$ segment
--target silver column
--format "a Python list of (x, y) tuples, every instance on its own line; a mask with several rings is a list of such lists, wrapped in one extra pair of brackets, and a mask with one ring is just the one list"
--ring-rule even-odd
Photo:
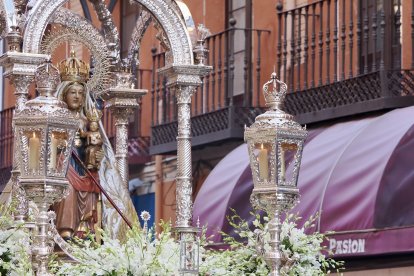
[(108, 93), (102, 95), (102, 99), (106, 100), (105, 107), (109, 109), (115, 117), (116, 137), (116, 152), (115, 156), (116, 160), (116, 164), (121, 176), (123, 184), (128, 191), (129, 172), (128, 165), (128, 131), (129, 117), (139, 105), (137, 99), (143, 96), (147, 93), (147, 90), (134, 88), (135, 79), (130, 70), (129, 66), (123, 65), (120, 71), (114, 73), (115, 81), (114, 86), (109, 89)]
[(198, 259), (199, 253), (198, 228), (192, 227), (192, 209), (193, 205), (192, 198), (192, 168), (191, 145), (191, 97), (194, 92), (196, 87), (202, 84), (200, 76), (204, 75), (210, 71), (212, 67), (201, 65), (169, 65), (161, 69), (160, 73), (165, 74), (168, 78), (167, 86), (171, 89), (175, 90), (177, 99), (178, 111), (177, 161), (176, 190), (176, 200), (177, 204), (175, 229), (180, 243), (180, 275), (194, 274), (197, 275), (199, 270)]
[(176, 196), (177, 207), (176, 212), (176, 227), (191, 227), (192, 219), (192, 166), (191, 143), (191, 97), (196, 87), (188, 86), (182, 86), (180, 85), (176, 87), (176, 93), (178, 109), (178, 125), (177, 148), (177, 164), (176, 187), (177, 191)]
[(129, 122), (128, 118), (133, 112), (133, 108), (111, 107), (111, 111), (115, 118), (116, 136), (116, 152), (115, 156), (116, 160), (116, 164), (121, 176), (124, 186), (128, 189), (129, 174), (128, 161), (128, 126)]

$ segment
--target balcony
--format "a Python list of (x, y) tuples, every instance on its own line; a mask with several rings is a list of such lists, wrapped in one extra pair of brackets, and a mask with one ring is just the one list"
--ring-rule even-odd
[[(263, 99), (261, 99), (261, 88), (262, 84), (261, 75), (262, 68), (261, 63), (262, 54), (265, 48), (264, 41), (269, 35), (270, 31), (266, 30), (235, 28), (235, 21), (231, 21), (231, 27), (224, 31), (210, 36), (205, 40), (209, 51), (207, 62), (213, 66), (213, 71), (203, 79), (203, 86), (199, 88), (192, 99), (192, 145), (196, 148), (208, 144), (243, 138), (244, 125), (252, 123), (255, 117), (262, 112)], [(174, 153), (176, 149), (177, 123), (177, 115), (175, 94), (166, 87), (166, 79), (154, 73), (166, 64), (164, 53), (153, 53), (153, 71), (151, 93), (152, 114), (151, 116), (152, 134), (150, 154), (161, 154)]]
[[(286, 103), (287, 111), (295, 115), (301, 123), (313, 123), (343, 117), (407, 106), (414, 104), (414, 47), (414, 14), (412, 10), (412, 4), (407, 1), (363, 0), (341, 1), (322, 0), (295, 9), (279, 11), (277, 15), (277, 72), (288, 84), (290, 90)], [(403, 18), (402, 10), (406, 11)]]
[[(213, 66), (214, 70), (204, 78), (204, 84), (193, 97), (192, 110), (192, 122), (193, 148), (236, 139), (242, 140), (244, 124), (251, 124), (256, 116), (262, 111), (263, 101), (261, 95), (261, 85), (266, 81), (261, 79), (261, 58), (276, 55), (276, 72), (288, 85), (289, 89), (285, 105), (287, 111), (295, 115), (301, 124), (310, 124), (344, 117), (381, 111), (414, 104), (414, 24), (414, 10), (408, 1), (362, 0), (339, 1), (331, 0), (322, 0), (292, 9), (281, 9), (277, 12), (275, 29), (276, 43), (267, 39), (269, 31), (265, 30), (243, 29), (236, 28), (233, 21), (229, 29), (207, 38), (207, 45), (209, 49), (208, 64)], [(161, 154), (174, 153), (176, 149), (177, 121), (175, 95), (165, 87), (166, 80), (153, 73), (151, 94), (152, 100), (152, 129), (151, 154)], [(164, 65), (164, 53), (153, 54), (153, 72)], [(263, 48), (263, 44), (273, 43), (272, 49)], [(240, 41), (244, 42), (244, 47), (240, 47)]]

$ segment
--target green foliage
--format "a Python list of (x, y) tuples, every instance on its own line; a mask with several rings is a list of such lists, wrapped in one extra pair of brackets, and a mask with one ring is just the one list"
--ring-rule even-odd
[(30, 259), (30, 254), (29, 250), (30, 246), (30, 239), (28, 231), (20, 224), (16, 224), (13, 219), (14, 204), (8, 205), (0, 205), (0, 275), (33, 275)]

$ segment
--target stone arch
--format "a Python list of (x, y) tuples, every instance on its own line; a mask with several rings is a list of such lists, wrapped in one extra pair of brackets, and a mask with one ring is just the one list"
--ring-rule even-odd
[[(174, 65), (189, 65), (193, 64), (192, 43), (184, 21), (174, 9), (171, 9), (170, 0), (132, 0), (146, 8), (161, 25), (164, 29), (171, 46)], [(45, 0), (43, 1), (37, 1), (29, 18), (23, 40), (23, 52), (30, 53), (39, 53), (41, 48), (41, 42), (43, 34), (51, 18), (58, 8), (69, 0)]]

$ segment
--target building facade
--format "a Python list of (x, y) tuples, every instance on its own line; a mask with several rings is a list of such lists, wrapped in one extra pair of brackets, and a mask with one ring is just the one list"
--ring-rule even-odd
[[(313, 129), (351, 120), (381, 115), (393, 109), (414, 105), (414, 11), (412, 1), (360, 0), (305, 0), (299, 1), (259, 0), (181, 0), (191, 13), (194, 25), (203, 24), (211, 31), (205, 42), (208, 49), (207, 63), (214, 68), (203, 80), (203, 84), (192, 97), (193, 193), (195, 198), (206, 178), (222, 158), (243, 143), (244, 126), (252, 124), (255, 117), (266, 108), (261, 88), (273, 71), (288, 85), (289, 91), (285, 105), (286, 110), (297, 117), (298, 121)], [(140, 7), (132, 5), (126, 0), (105, 1), (119, 31), (122, 56), (137, 55), (137, 62), (133, 66), (137, 80), (137, 87), (148, 89), (148, 94), (142, 98), (140, 107), (130, 119), (129, 138), (130, 180), (137, 178), (141, 180), (131, 191), (136, 201), (145, 199), (154, 206), (156, 220), (175, 220), (175, 184), (177, 120), (176, 98), (174, 92), (166, 87), (166, 78), (157, 73), (157, 69), (163, 67), (168, 56), (162, 32), (154, 21), (149, 19)], [(11, 126), (14, 101), (11, 85), (4, 79), (0, 117), (0, 189), (7, 183), (12, 163), (13, 136)], [(99, 28), (99, 20), (93, 10), (92, 1), (72, 0), (65, 6), (90, 20)], [(144, 36), (137, 49), (127, 43), (139, 24), (148, 25)], [(103, 119), (107, 134), (111, 139), (115, 139), (114, 121), (110, 113), (106, 112)], [(67, 57), (71, 44), (58, 50), (52, 60), (57, 61)], [(90, 60), (89, 53), (79, 46), (76, 50), (82, 59)], [(365, 268), (350, 256), (349, 263), (355, 263), (355, 269)], [(372, 258), (373, 263), (381, 259)]]

